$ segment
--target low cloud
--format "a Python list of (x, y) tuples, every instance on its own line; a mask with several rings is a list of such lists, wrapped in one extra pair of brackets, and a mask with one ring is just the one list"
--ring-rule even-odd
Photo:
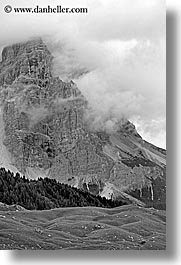
[(25, 108), (24, 106), (24, 111), (22, 107), (22, 112), (26, 113), (29, 116), (30, 120), (30, 126), (32, 126), (37, 123), (44, 119), (45, 118), (49, 115), (49, 110), (44, 106), (42, 105), (38, 107)]
[[(89, 103), (89, 112), (87, 115), (88, 119), (92, 121), (92, 125), (95, 129), (104, 128), (108, 130), (114, 129), (118, 121), (127, 118), (136, 123), (139, 131), (141, 131), (143, 137), (148, 137), (148, 126), (149, 128), (149, 140), (159, 145), (165, 146), (165, 141), (157, 141), (162, 138), (165, 139), (165, 104), (166, 100), (165, 87), (165, 1), (161, 0), (86, 0), (80, 0), (76, 1), (70, 0), (62, 0), (61, 5), (65, 7), (88, 7), (88, 14), (6, 14), (3, 12), (4, 4), (0, 2), (1, 27), (0, 31), (1, 37), (0, 46), (26, 40), (33, 37), (42, 36), (48, 47), (54, 56), (54, 62), (53, 73), (64, 80), (68, 80), (73, 79), (82, 93), (87, 99)], [(38, 5), (43, 7), (60, 5), (59, 1), (37, 0), (33, 0), (25, 5), (24, 1), (16, 0), (16, 7), (34, 6)], [(9, 0), (8, 4), (15, 6), (14, 1)], [(152, 127), (156, 126), (156, 130)], [(158, 122), (162, 120), (161, 124)]]
[[(78, 86), (82, 93), (88, 101), (89, 106), (89, 110), (85, 117), (91, 122), (91, 127), (95, 130), (114, 130), (119, 122), (124, 118), (129, 118), (132, 122), (137, 121), (137, 128), (140, 132), (140, 123), (143, 129), (141, 130), (143, 137), (148, 135), (147, 131), (147, 125), (150, 121), (150, 134), (154, 139), (163, 132), (163, 128), (159, 128), (159, 122), (157, 126), (157, 132), (152, 133), (153, 127), (152, 120), (158, 120), (162, 119), (162, 127), (165, 122), (165, 104), (166, 100), (165, 89), (165, 56), (164, 52), (165, 48), (165, 43), (162, 38), (159, 42), (155, 42), (148, 40), (137, 40), (123, 41), (119, 40), (99, 43), (94, 41), (86, 41), (72, 43), (72, 49), (69, 48), (69, 41), (59, 46), (63, 48), (65, 52), (61, 53), (55, 57), (54, 64), (54, 74), (66, 79), (71, 77)], [(70, 75), (74, 73), (75, 68), (76, 75)], [(163, 140), (161, 146), (165, 145)]]

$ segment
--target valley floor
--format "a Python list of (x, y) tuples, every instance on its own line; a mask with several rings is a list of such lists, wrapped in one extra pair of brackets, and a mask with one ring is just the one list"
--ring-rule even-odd
[(166, 246), (166, 216), (165, 211), (144, 208), (131, 205), (127, 205), (111, 209), (91, 207), (58, 208), (56, 209), (40, 211), (32, 211), (24, 210), (20, 208), (14, 209), (0, 206), (0, 249), (41, 249), (90, 250), (165, 250)]

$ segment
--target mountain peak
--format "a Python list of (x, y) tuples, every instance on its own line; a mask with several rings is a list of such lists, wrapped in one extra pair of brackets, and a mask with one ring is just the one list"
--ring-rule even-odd
[(39, 79), (44, 80), (51, 77), (52, 56), (46, 46), (43, 42), (41, 38), (39, 38), (23, 43), (19, 43), (8, 46), (3, 49), (2, 54), (2, 60), (0, 63), (0, 85), (11, 85), (15, 79), (22, 75), (35, 78), (35, 79)]
[[(0, 164), (11, 164), (28, 177), (34, 178), (47, 176), (98, 195), (105, 194), (109, 198), (126, 195), (125, 193), (151, 205), (164, 202), (165, 186), (165, 154), (158, 149), (146, 143), (137, 132), (135, 126), (126, 119), (119, 125), (117, 131), (108, 133), (91, 131), (86, 124), (91, 122), (89, 118), (85, 123), (85, 115), (86, 101), (77, 87), (72, 81), (64, 82), (58, 77), (52, 76), (52, 55), (40, 38), (25, 43), (15, 44), (4, 48), (0, 68), (0, 94), (2, 109), (0, 116)], [(7, 159), (2, 160), (7, 149)]]
[(37, 50), (46, 51), (47, 49), (46, 45), (43, 42), (41, 38), (35, 38), (37, 39), (30, 40), (26, 42), (17, 43), (10, 45), (7, 46), (3, 48), (2, 55), (2, 62), (7, 61), (5, 60), (12, 61), (23, 53), (28, 53), (34, 50)]

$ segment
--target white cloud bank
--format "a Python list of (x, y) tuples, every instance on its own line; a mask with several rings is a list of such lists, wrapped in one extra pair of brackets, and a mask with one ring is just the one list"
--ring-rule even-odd
[[(36, 36), (43, 36), (49, 48), (55, 57), (54, 64), (54, 73), (64, 79), (73, 78), (82, 92), (88, 100), (92, 111), (89, 118), (93, 119), (94, 126), (104, 126), (113, 127), (115, 122), (121, 118), (126, 117), (135, 123), (142, 136), (151, 142), (161, 147), (165, 147), (166, 99), (166, 85), (165, 68), (166, 64), (165, 33), (165, 2), (161, 0), (93, 0), (61, 1), (61, 6), (68, 7), (88, 7), (88, 14), (7, 14), (3, 12), (3, 8), (6, 4), (5, 0), (0, 3), (0, 11), (1, 23), (0, 34), (1, 38), (0, 43), (1, 46), (14, 42), (27, 40), (28, 38)], [(59, 1), (56, 0), (52, 1), (40, 0), (28, 2), (16, 0), (16, 7), (33, 7), (37, 5), (44, 7), (48, 5), (53, 6), (60, 5)], [(9, 0), (8, 4), (15, 6), (15, 1)]]

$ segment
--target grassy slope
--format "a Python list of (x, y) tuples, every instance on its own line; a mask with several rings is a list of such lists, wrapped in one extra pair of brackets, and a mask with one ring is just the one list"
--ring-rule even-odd
[(165, 211), (160, 211), (153, 209), (147, 209), (131, 205), (127, 205), (111, 209), (106, 209), (94, 207), (59, 208), (51, 210), (38, 211), (14, 210), (0, 207), (0, 249), (73, 249), (104, 250), (135, 249), (135, 250), (144, 249), (161, 250), (166, 248), (166, 228)]

